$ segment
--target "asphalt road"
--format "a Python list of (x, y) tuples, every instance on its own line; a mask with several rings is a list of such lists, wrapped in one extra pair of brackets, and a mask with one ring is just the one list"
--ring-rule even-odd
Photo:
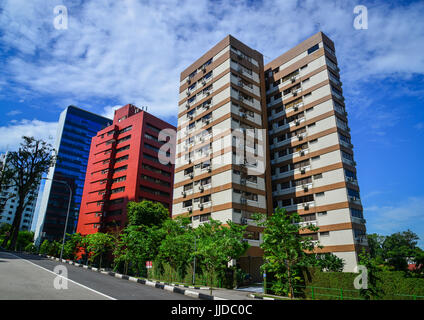
[[(23, 254), (13, 254), (6, 252), (0, 252), (0, 300), (113, 300), (198, 300), (181, 294), (174, 293), (121, 279), (71, 265), (49, 260), (41, 257)], [(56, 289), (54, 284), (63, 284), (63, 279), (54, 272), (54, 268), (59, 265), (66, 267), (67, 271), (67, 289)]]

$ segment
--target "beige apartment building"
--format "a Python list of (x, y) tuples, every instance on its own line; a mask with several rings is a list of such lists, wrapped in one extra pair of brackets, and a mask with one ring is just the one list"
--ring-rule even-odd
[(251, 246), (247, 254), (236, 262), (256, 280), (262, 280), (258, 269), (262, 262), (262, 250), (258, 247), (262, 240), (261, 229), (250, 219), (252, 214), (257, 212), (271, 214), (276, 206), (285, 207), (289, 212), (298, 211), (304, 222), (318, 225), (320, 229), (317, 234), (308, 234), (325, 246), (320, 252), (333, 252), (344, 259), (346, 263), (345, 271), (352, 271), (356, 264), (356, 252), (364, 243), (360, 240), (365, 231), (350, 137), (333, 43), (323, 33), (318, 33), (265, 66), (262, 54), (248, 47), (230, 35), (226, 37), (181, 73), (173, 202), (173, 217), (180, 215), (190, 215), (194, 228), (210, 218), (224, 222), (230, 221), (247, 225), (246, 240)]
[(357, 254), (366, 243), (365, 230), (365, 222), (359, 192), (350, 134), (334, 44), (327, 36), (319, 32), (269, 63), (265, 66), (269, 135), (271, 154), (270, 159), (272, 178), (273, 207), (285, 207), (288, 212), (298, 212), (301, 216), (303, 224), (311, 223), (319, 227), (318, 233), (305, 233), (325, 247), (317, 252), (332, 252), (345, 261), (345, 271), (353, 271), (357, 263)]

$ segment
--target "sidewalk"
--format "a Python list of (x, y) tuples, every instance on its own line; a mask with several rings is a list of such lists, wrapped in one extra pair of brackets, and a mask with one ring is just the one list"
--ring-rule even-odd
[[(256, 300), (253, 298), (248, 296), (254, 292), (252, 291), (248, 291), (234, 290), (221, 288), (217, 288), (212, 290), (212, 296), (214, 296), (216, 301), (221, 299), (224, 300)], [(192, 291), (205, 294), (210, 295), (210, 290), (200, 289), (190, 289), (190, 291)]]

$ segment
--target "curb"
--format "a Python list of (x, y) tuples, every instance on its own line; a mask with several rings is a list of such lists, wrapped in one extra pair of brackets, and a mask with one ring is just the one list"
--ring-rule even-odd
[[(73, 261), (69, 260), (62, 259), (61, 262), (69, 264), (86, 269), (90, 270), (121, 279), (126, 280), (156, 288), (169, 291), (170, 292), (177, 293), (196, 298), (204, 300), (228, 300), (226, 299), (217, 297), (180, 288), (182, 287), (194, 289), (210, 289), (206, 287), (182, 286), (183, 285), (170, 284), (163, 282), (155, 281), (151, 281), (120, 274), (115, 272), (102, 270), (97, 268), (85, 265), (80, 264)], [(47, 258), (51, 260), (60, 261), (60, 259), (48, 255), (38, 254), (39, 256)]]
[(248, 296), (252, 298), (263, 300), (276, 300), (278, 299), (267, 297), (257, 296), (253, 294), (249, 294)]

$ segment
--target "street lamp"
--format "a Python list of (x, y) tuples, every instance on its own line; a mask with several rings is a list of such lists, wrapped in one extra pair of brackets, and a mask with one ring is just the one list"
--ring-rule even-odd
[(65, 223), (64, 231), (63, 235), (61, 251), (60, 256), (60, 260), (62, 260), (64, 245), (68, 220), (70, 208), (72, 197), (72, 189), (68, 183), (66, 181), (62, 180), (57, 180), (46, 178), (41, 178), (45, 180), (49, 180), (53, 182), (56, 182), (64, 184), (68, 187), (69, 191), (69, 198), (67, 211)]

